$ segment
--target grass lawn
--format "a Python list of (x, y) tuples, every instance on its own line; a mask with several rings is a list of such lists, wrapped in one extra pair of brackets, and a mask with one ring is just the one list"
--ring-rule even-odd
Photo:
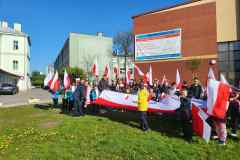
[(89, 160), (87, 159), (112, 160), (152, 160), (156, 159), (173, 160), (205, 160), (210, 159), (215, 160), (240, 159), (240, 142), (228, 138), (227, 146), (218, 146), (216, 141), (212, 141), (208, 144), (194, 136), (195, 143), (190, 144), (183, 140), (180, 135), (178, 122), (170, 116), (152, 116), (148, 119), (153, 131), (145, 133), (138, 129), (138, 118), (136, 113), (116, 112), (110, 112), (103, 114), (93, 115), (89, 115), (82, 117), (74, 117), (59, 113), (60, 109), (51, 109), (43, 107), (40, 108), (32, 106), (25, 106), (13, 108), (0, 109), (0, 159), (13, 160), (26, 160), (31, 159), (36, 160), (41, 159), (45, 160), (78, 159)]

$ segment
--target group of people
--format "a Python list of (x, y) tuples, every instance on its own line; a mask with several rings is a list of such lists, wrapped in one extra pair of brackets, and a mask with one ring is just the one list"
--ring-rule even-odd
[[(207, 95), (206, 88), (203, 87), (197, 77), (194, 78), (192, 84), (189, 85), (187, 81), (183, 81), (180, 86), (174, 82), (170, 84), (165, 81), (164, 83), (156, 79), (152, 81), (154, 82), (150, 85), (143, 80), (137, 81), (133, 80), (128, 84), (125, 83), (124, 80), (119, 79), (110, 83), (107, 77), (108, 76), (104, 76), (100, 81), (96, 81), (91, 84), (85, 80), (76, 80), (76, 85), (74, 82), (70, 88), (65, 90), (63, 98), (63, 110), (67, 110), (70, 111), (74, 110), (75, 116), (82, 116), (86, 113), (84, 111), (87, 105), (93, 105), (100, 93), (104, 90), (110, 90), (118, 92), (122, 92), (130, 94), (134, 94), (138, 96), (138, 107), (140, 122), (140, 126), (143, 131), (149, 131), (150, 129), (147, 119), (148, 104), (149, 100), (159, 101), (167, 96), (178, 96), (180, 101), (180, 108), (176, 110), (176, 114), (181, 122), (184, 135), (187, 141), (192, 141), (192, 137), (193, 133), (192, 129), (192, 125), (191, 98), (207, 100)], [(237, 137), (238, 119), (240, 111), (240, 98), (238, 92), (232, 92), (229, 98), (229, 106), (228, 113), (224, 119), (219, 119), (214, 117), (210, 117), (208, 121), (212, 128), (212, 138), (219, 138), (219, 144), (225, 145), (227, 134), (226, 123), (228, 118), (230, 117), (231, 136)], [(53, 101), (54, 105), (57, 105), (57, 100), (59, 96), (59, 91), (52, 93)]]

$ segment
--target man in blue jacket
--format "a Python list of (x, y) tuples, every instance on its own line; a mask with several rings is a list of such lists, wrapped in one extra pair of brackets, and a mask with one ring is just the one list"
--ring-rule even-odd
[(76, 114), (76, 116), (82, 116), (84, 115), (83, 108), (85, 99), (84, 88), (83, 82), (82, 84), (79, 80), (77, 83), (77, 86), (73, 94), (74, 100), (74, 106)]

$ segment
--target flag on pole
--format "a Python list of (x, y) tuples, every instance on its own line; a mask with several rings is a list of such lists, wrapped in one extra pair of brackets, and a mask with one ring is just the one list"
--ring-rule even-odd
[(104, 72), (104, 74), (109, 80), (110, 76), (110, 69), (109, 64), (106, 64), (105, 67)]
[(99, 77), (98, 65), (97, 60), (96, 58), (92, 67), (92, 71), (93, 75), (97, 77), (98, 75)]
[(44, 86), (47, 87), (45, 86), (50, 86), (51, 84), (50, 83), (53, 77), (53, 73), (51, 71), (49, 72), (48, 73), (44, 80)]
[(150, 63), (149, 70), (149, 85), (151, 85), (152, 87), (153, 83), (152, 72), (152, 67)]
[(120, 71), (118, 65), (117, 64), (113, 67), (113, 71), (114, 73), (116, 78), (118, 78), (120, 74)]
[(134, 63), (134, 68), (135, 68), (138, 74), (138, 75), (143, 76), (144, 76), (144, 74), (139, 67), (135, 64)]
[(130, 81), (131, 77), (131, 72), (129, 67), (127, 65), (126, 68), (126, 74), (125, 72), (126, 76), (126, 84), (128, 85)]
[(50, 89), (55, 92), (60, 89), (60, 82), (58, 72), (57, 70), (56, 72), (53, 79), (51, 84)]
[(228, 101), (230, 94), (231, 89), (229, 85), (223, 83), (212, 79), (209, 79), (208, 82), (207, 91), (208, 95), (207, 102), (207, 113), (212, 116), (222, 119), (224, 119), (228, 108)]
[(71, 81), (70, 83), (70, 78), (65, 68), (64, 75), (64, 89), (69, 89), (70, 87)]
[(216, 80), (213, 69), (210, 67), (209, 70), (208, 75), (208, 79), (211, 79)]
[(166, 85), (167, 84), (167, 80), (165, 75), (165, 73), (161, 82), (162, 86), (164, 83)]
[(181, 87), (181, 82), (179, 70), (177, 68), (176, 75), (176, 85), (177, 89), (180, 89)]
[(197, 107), (193, 104), (192, 107), (192, 126), (193, 130), (196, 134), (197, 135), (201, 137), (208, 143), (210, 139), (211, 133), (211, 129), (210, 125), (206, 122), (206, 120), (208, 117), (208, 116), (201, 108)]

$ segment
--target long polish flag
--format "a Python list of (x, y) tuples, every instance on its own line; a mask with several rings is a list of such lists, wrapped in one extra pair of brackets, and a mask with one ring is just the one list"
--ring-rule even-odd
[(228, 101), (231, 89), (229, 85), (223, 83), (212, 79), (209, 79), (208, 82), (207, 90), (208, 94), (207, 105), (207, 112), (208, 114), (217, 118), (223, 119), (225, 118), (228, 107)]

